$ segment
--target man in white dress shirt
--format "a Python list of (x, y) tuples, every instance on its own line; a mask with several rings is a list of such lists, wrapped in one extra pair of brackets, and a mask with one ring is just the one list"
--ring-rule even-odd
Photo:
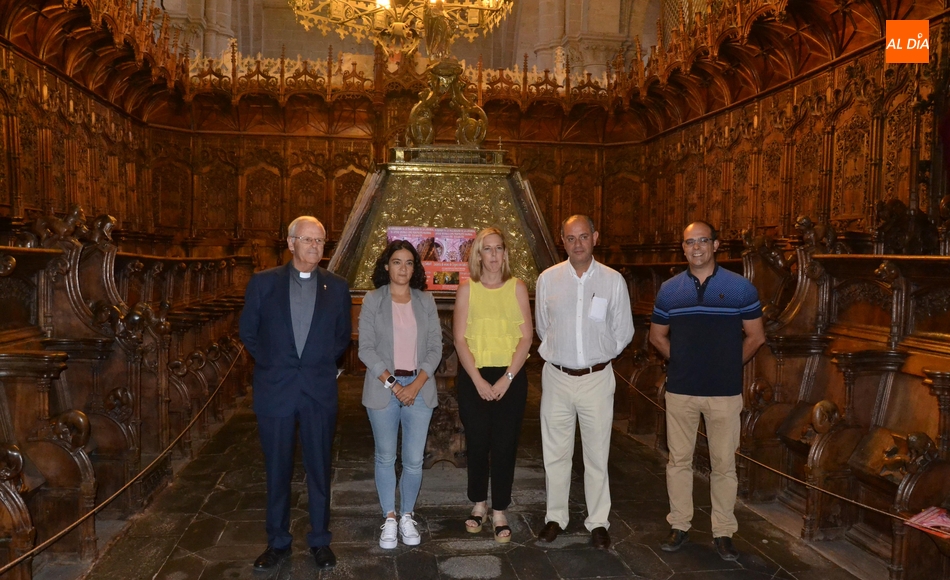
[(547, 501), (545, 527), (537, 534), (540, 540), (551, 543), (567, 525), (569, 516), (568, 506), (576, 422), (580, 424), (584, 464), (584, 487), (588, 514), (584, 525), (591, 533), (592, 546), (601, 549), (610, 548), (608, 517), (611, 505), (607, 467), (612, 423), (615, 380), (611, 364), (631, 340), (634, 332), (628, 291), (624, 278), (616, 271), (593, 260), (593, 250), (599, 236), (590, 217), (575, 214), (562, 222), (561, 235), (569, 259), (544, 271), (538, 279), (536, 290), (536, 329), (542, 341), (538, 354), (546, 361), (542, 374), (542, 396), (540, 412)]

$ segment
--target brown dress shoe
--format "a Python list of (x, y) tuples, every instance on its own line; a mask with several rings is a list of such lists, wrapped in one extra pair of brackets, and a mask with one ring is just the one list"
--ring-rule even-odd
[(539, 532), (538, 537), (539, 540), (550, 543), (554, 541), (562, 530), (560, 526), (557, 522), (552, 521), (546, 523), (545, 527)]
[(605, 527), (596, 527), (591, 532), (591, 543), (594, 548), (602, 550), (608, 550), (611, 544), (611, 540), (608, 532)]

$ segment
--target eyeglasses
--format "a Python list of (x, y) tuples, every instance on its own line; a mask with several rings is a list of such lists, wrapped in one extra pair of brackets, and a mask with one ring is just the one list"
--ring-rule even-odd
[(707, 237), (703, 237), (698, 239), (688, 239), (684, 241), (684, 245), (688, 247), (692, 247), (696, 245), (702, 246), (706, 246), (710, 244), (713, 240)]
[(572, 235), (564, 238), (568, 244), (572, 244), (579, 240), (584, 243), (588, 242), (592, 235), (584, 233), (576, 237)]
[(306, 245), (311, 245), (315, 244), (318, 246), (322, 246), (326, 244), (326, 240), (322, 238), (315, 238), (307, 236), (288, 236), (294, 238)]

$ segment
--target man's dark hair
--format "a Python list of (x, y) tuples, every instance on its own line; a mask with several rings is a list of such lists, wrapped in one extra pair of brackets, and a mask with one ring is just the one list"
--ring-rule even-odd
[(425, 270), (420, 257), (415, 247), (409, 242), (405, 240), (394, 240), (388, 244), (386, 248), (376, 261), (372, 276), (372, 280), (375, 288), (379, 288), (390, 283), (390, 277), (386, 267), (393, 254), (399, 250), (407, 250), (411, 253), (414, 262), (413, 271), (409, 283), (410, 288), (421, 290), (425, 290), (427, 287)]
[(713, 225), (708, 222), (704, 220), (695, 220), (686, 226), (684, 230), (692, 225), (699, 224), (704, 225), (711, 231), (710, 239), (714, 241), (718, 239), (718, 235), (719, 233)]

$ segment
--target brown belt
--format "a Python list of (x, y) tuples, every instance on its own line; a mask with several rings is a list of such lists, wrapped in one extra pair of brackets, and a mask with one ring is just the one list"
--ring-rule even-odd
[(600, 363), (593, 366), (580, 369), (576, 369), (565, 367), (552, 363), (553, 366), (562, 372), (571, 376), (584, 376), (591, 373), (604, 370), (610, 363), (609, 360), (608, 362)]
[(414, 370), (409, 370), (395, 369), (392, 374), (395, 376), (400, 377), (414, 376), (418, 372)]

